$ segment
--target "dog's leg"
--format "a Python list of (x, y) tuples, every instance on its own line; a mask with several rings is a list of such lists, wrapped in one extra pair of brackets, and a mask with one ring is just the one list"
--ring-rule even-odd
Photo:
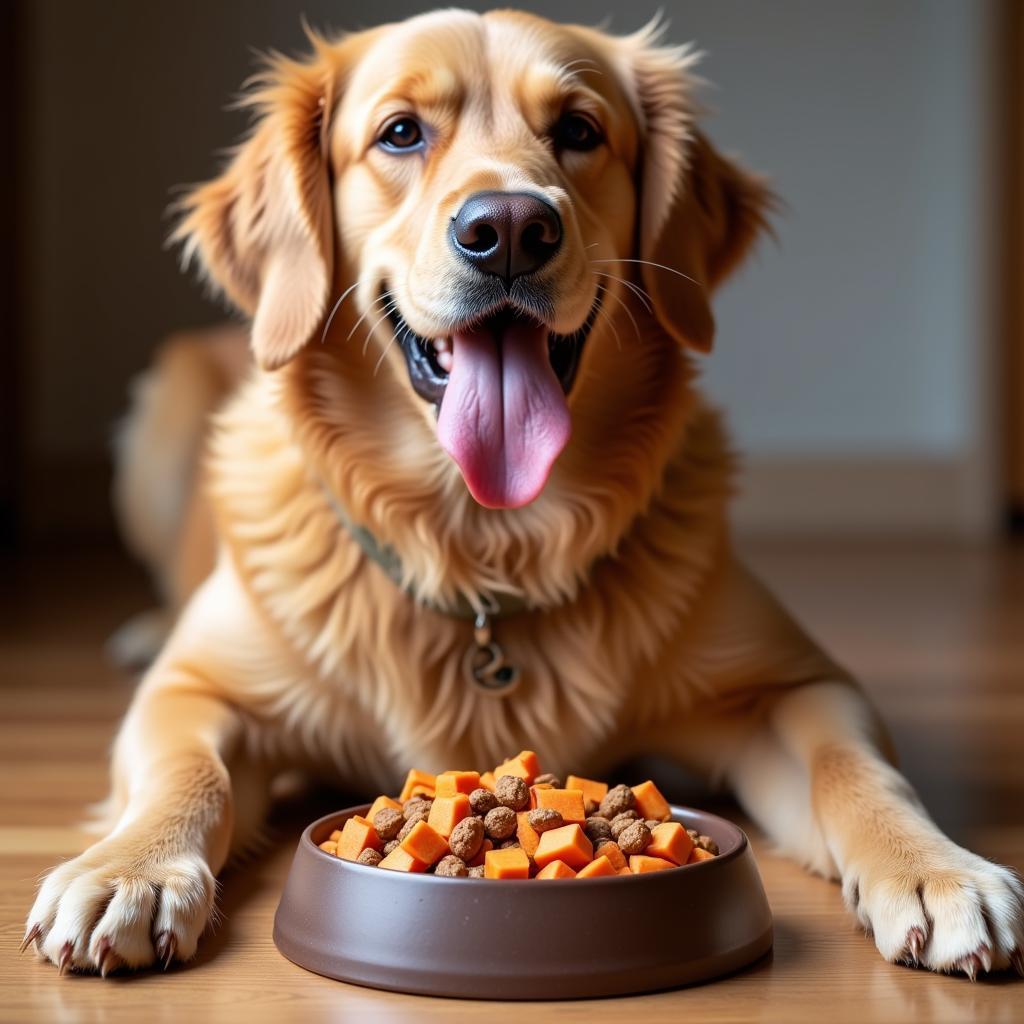
[(104, 973), (121, 966), (139, 967), (191, 957), (214, 908), (215, 876), (226, 860), (232, 829), (231, 787), (224, 759), (231, 753), (239, 728), (233, 711), (184, 678), (143, 688), (129, 712), (116, 744), (114, 770), (115, 797), (124, 808), (112, 833), (76, 858), (54, 869), (44, 880), (28, 918), (27, 934), (43, 955), (59, 967), (98, 970)]
[(883, 756), (884, 742), (873, 711), (858, 689), (843, 683), (819, 683), (796, 688), (777, 698), (761, 726), (739, 746), (726, 772), (745, 807), (781, 848), (826, 874), (841, 877), (845, 902), (872, 934), (880, 953), (888, 960), (917, 963), (938, 971), (962, 971), (973, 979), (978, 972), (1012, 966), (1024, 974), (1024, 886), (1016, 874), (952, 843), (932, 822), (907, 781)]
[(191, 958), (214, 909), (215, 878), (232, 848), (244, 845), (262, 819), (267, 773), (247, 762), (242, 711), (246, 679), (258, 679), (253, 665), (275, 674), (279, 668), (259, 644), (262, 631), (226, 565), (202, 587), (185, 612), (167, 648), (140, 687), (118, 735), (114, 750), (112, 803), (117, 822), (110, 834), (79, 856), (53, 870), (44, 880), (27, 921), (27, 938), (57, 966), (107, 971), (120, 966), (137, 967)]

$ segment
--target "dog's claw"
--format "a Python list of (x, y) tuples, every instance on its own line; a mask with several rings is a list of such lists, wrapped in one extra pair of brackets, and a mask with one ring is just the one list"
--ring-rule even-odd
[(73, 944), (69, 941), (62, 946), (60, 953), (57, 966), (59, 975), (64, 975), (72, 958), (73, 952)]
[(162, 962), (162, 968), (164, 971), (168, 970), (174, 958), (176, 951), (176, 939), (173, 933), (168, 931), (160, 932), (156, 945), (157, 958)]
[(19, 953), (23, 954), (30, 944), (40, 936), (41, 932), (41, 927), (37, 922), (28, 930), (19, 948)]
[(985, 973), (991, 972), (992, 966), (992, 951), (990, 945), (984, 944), (979, 947), (974, 956), (980, 961), (980, 966)]
[(923, 930), (917, 927), (910, 928), (907, 938), (907, 945), (912, 962), (916, 965), (920, 963), (920, 958), (926, 939)]
[(118, 959), (114, 953), (109, 939), (103, 938), (99, 943), (97, 958), (97, 962), (101, 977), (105, 978), (112, 970), (116, 969), (118, 963)]
[(976, 982), (978, 970), (982, 963), (976, 954), (970, 954), (958, 963), (957, 967), (969, 978), (971, 982)]

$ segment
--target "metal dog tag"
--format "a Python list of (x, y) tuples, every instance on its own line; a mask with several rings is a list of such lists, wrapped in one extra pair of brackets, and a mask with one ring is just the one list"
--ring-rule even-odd
[(479, 613), (474, 622), (474, 642), (466, 651), (462, 663), (464, 675), (469, 683), (492, 696), (505, 696), (513, 692), (520, 681), (519, 669), (507, 661), (501, 647), (493, 640), (489, 617), (484, 613)]

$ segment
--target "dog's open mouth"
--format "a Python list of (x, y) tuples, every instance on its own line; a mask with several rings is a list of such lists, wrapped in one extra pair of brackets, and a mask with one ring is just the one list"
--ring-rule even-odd
[(574, 382), (582, 350), (600, 307), (596, 302), (582, 328), (570, 335), (558, 335), (534, 318), (507, 306), (479, 321), (460, 326), (444, 339), (425, 339), (412, 332), (394, 303), (389, 301), (392, 323), (405, 355), (412, 386), (420, 396), (438, 406), (437, 432), (440, 444), (456, 462), (472, 495), (482, 505), (493, 508), (517, 508), (534, 500), (542, 490), (555, 461), (567, 443), (571, 428), (566, 398)]

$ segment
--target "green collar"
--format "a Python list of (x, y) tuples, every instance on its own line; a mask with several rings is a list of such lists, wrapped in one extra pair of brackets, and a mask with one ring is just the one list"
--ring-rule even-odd
[(368, 558), (377, 564), (394, 583), (413, 599), (439, 613), (476, 622), (481, 617), (494, 618), (512, 615), (527, 610), (530, 606), (523, 597), (510, 594), (477, 593), (475, 603), (460, 591), (454, 603), (425, 600), (416, 596), (403, 581), (403, 572), (400, 558), (391, 546), (380, 543), (368, 528), (353, 522), (335, 495), (321, 480), (320, 486), (327, 501), (339, 522), (356, 542)]

